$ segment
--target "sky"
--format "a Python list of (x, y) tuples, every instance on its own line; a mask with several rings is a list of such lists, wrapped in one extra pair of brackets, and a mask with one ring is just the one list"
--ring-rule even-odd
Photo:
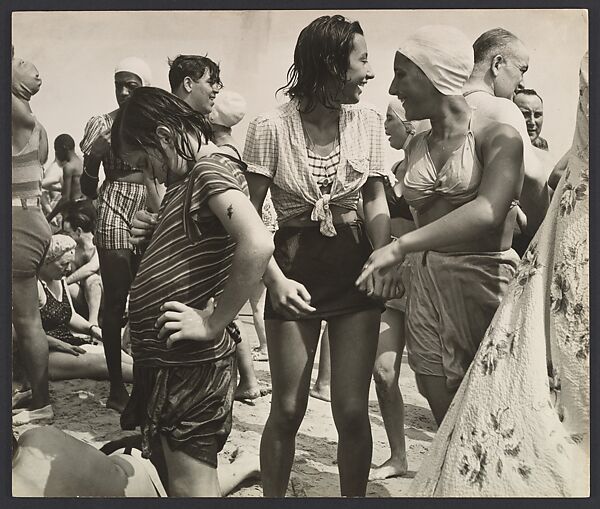
[(12, 38), (16, 55), (36, 64), (44, 84), (31, 102), (34, 113), (46, 128), (51, 146), (55, 137), (62, 133), (70, 133), (79, 144), (86, 121), (92, 116), (116, 109), (113, 76), (115, 65), (124, 57), (137, 56), (146, 60), (153, 72), (153, 85), (169, 90), (168, 79), (168, 58), (184, 53), (206, 55), (220, 63), (222, 80), (225, 86), (242, 94), (247, 100), (247, 116), (234, 129), (234, 135), (242, 145), (249, 120), (287, 99), (282, 95), (275, 96), (275, 91), (286, 83), (286, 73), (292, 62), (295, 43), (302, 28), (320, 15), (338, 13), (359, 21), (364, 31), (375, 78), (368, 83), (361, 98), (385, 112), (395, 50), (404, 37), (423, 25), (446, 24), (460, 28), (473, 42), (482, 32), (495, 27), (502, 27), (512, 32), (522, 40), (530, 52), (530, 65), (525, 77), (525, 85), (538, 91), (543, 98), (545, 119), (542, 134), (548, 141), (553, 156), (558, 158), (570, 147), (573, 137), (578, 91), (578, 71), (580, 61), (588, 46), (588, 11), (572, 9), (552, 10), (397, 10), (304, 11), (127, 11), (13, 12), (12, 17)]

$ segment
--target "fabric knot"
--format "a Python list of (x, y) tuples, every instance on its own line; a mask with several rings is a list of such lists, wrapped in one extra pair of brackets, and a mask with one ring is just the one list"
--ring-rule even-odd
[(338, 235), (333, 224), (333, 217), (329, 205), (331, 195), (327, 193), (317, 200), (311, 213), (311, 220), (320, 222), (319, 230), (321, 234), (328, 237), (332, 237)]

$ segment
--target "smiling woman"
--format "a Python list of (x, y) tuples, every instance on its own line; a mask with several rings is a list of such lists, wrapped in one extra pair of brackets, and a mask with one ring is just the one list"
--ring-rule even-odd
[[(265, 307), (265, 322), (273, 390), (272, 406), (261, 440), (261, 458), (264, 496), (285, 496), (294, 454), (295, 436), (304, 416), (309, 394), (311, 372), (322, 320), (328, 321), (331, 348), (332, 404), (339, 440), (338, 452), (341, 492), (343, 496), (365, 496), (372, 446), (367, 407), (368, 393), (375, 355), (382, 304), (354, 287), (353, 282), (373, 246), (383, 246), (390, 241), (389, 216), (383, 186), (385, 171), (382, 154), (383, 118), (375, 109), (359, 104), (363, 88), (375, 76), (368, 59), (367, 45), (360, 23), (337, 16), (320, 16), (303, 29), (298, 38), (286, 85), (282, 89), (291, 100), (276, 110), (255, 118), (249, 127), (244, 154), (248, 167), (246, 177), (254, 206), (260, 211), (269, 188), (280, 226), (274, 238), (275, 254), (263, 279), (268, 291)], [(356, 212), (361, 192), (364, 203), (366, 229)], [(390, 295), (396, 290), (396, 281), (392, 276), (384, 283)]]

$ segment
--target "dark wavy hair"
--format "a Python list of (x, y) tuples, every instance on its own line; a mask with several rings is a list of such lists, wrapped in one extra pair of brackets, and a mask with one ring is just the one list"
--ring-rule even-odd
[(147, 151), (151, 149), (159, 150), (166, 157), (158, 136), (156, 132), (157, 127), (164, 126), (168, 128), (174, 136), (175, 150), (185, 161), (195, 162), (195, 152), (186, 135), (194, 135), (199, 141), (199, 148), (203, 141), (212, 139), (212, 130), (209, 123), (203, 115), (193, 109), (186, 103), (174, 95), (159, 88), (151, 87), (140, 87), (134, 90), (123, 106), (119, 109), (111, 130), (111, 144), (115, 154), (120, 155), (123, 151), (124, 146), (143, 149)]
[(220, 69), (219, 65), (209, 58), (205, 56), (193, 55), (179, 55), (174, 59), (169, 59), (168, 62), (170, 68), (168, 76), (172, 92), (182, 83), (184, 79), (188, 76), (197, 82), (205, 73), (207, 69), (210, 77), (210, 83), (218, 85), (222, 87), (223, 85), (220, 78)]
[(322, 16), (316, 19), (303, 29), (298, 38), (294, 53), (294, 62), (290, 67), (287, 74), (288, 83), (276, 91), (285, 91), (286, 96), (307, 100), (304, 113), (312, 111), (319, 102), (328, 108), (334, 108), (339, 95), (346, 81), (346, 76), (349, 66), (349, 57), (353, 47), (353, 41), (356, 34), (363, 35), (363, 31), (358, 21), (351, 22), (339, 14), (332, 16)]

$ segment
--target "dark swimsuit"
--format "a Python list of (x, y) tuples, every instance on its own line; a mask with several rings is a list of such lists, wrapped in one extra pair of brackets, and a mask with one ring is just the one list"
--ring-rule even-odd
[(40, 310), (41, 319), (43, 328), (46, 334), (55, 338), (66, 342), (73, 346), (79, 346), (87, 342), (74, 336), (68, 327), (70, 321), (72, 316), (72, 309), (68, 297), (66, 287), (63, 280), (61, 281), (62, 293), (61, 301), (57, 300), (48, 288), (45, 283), (41, 282), (46, 295), (46, 303)]

